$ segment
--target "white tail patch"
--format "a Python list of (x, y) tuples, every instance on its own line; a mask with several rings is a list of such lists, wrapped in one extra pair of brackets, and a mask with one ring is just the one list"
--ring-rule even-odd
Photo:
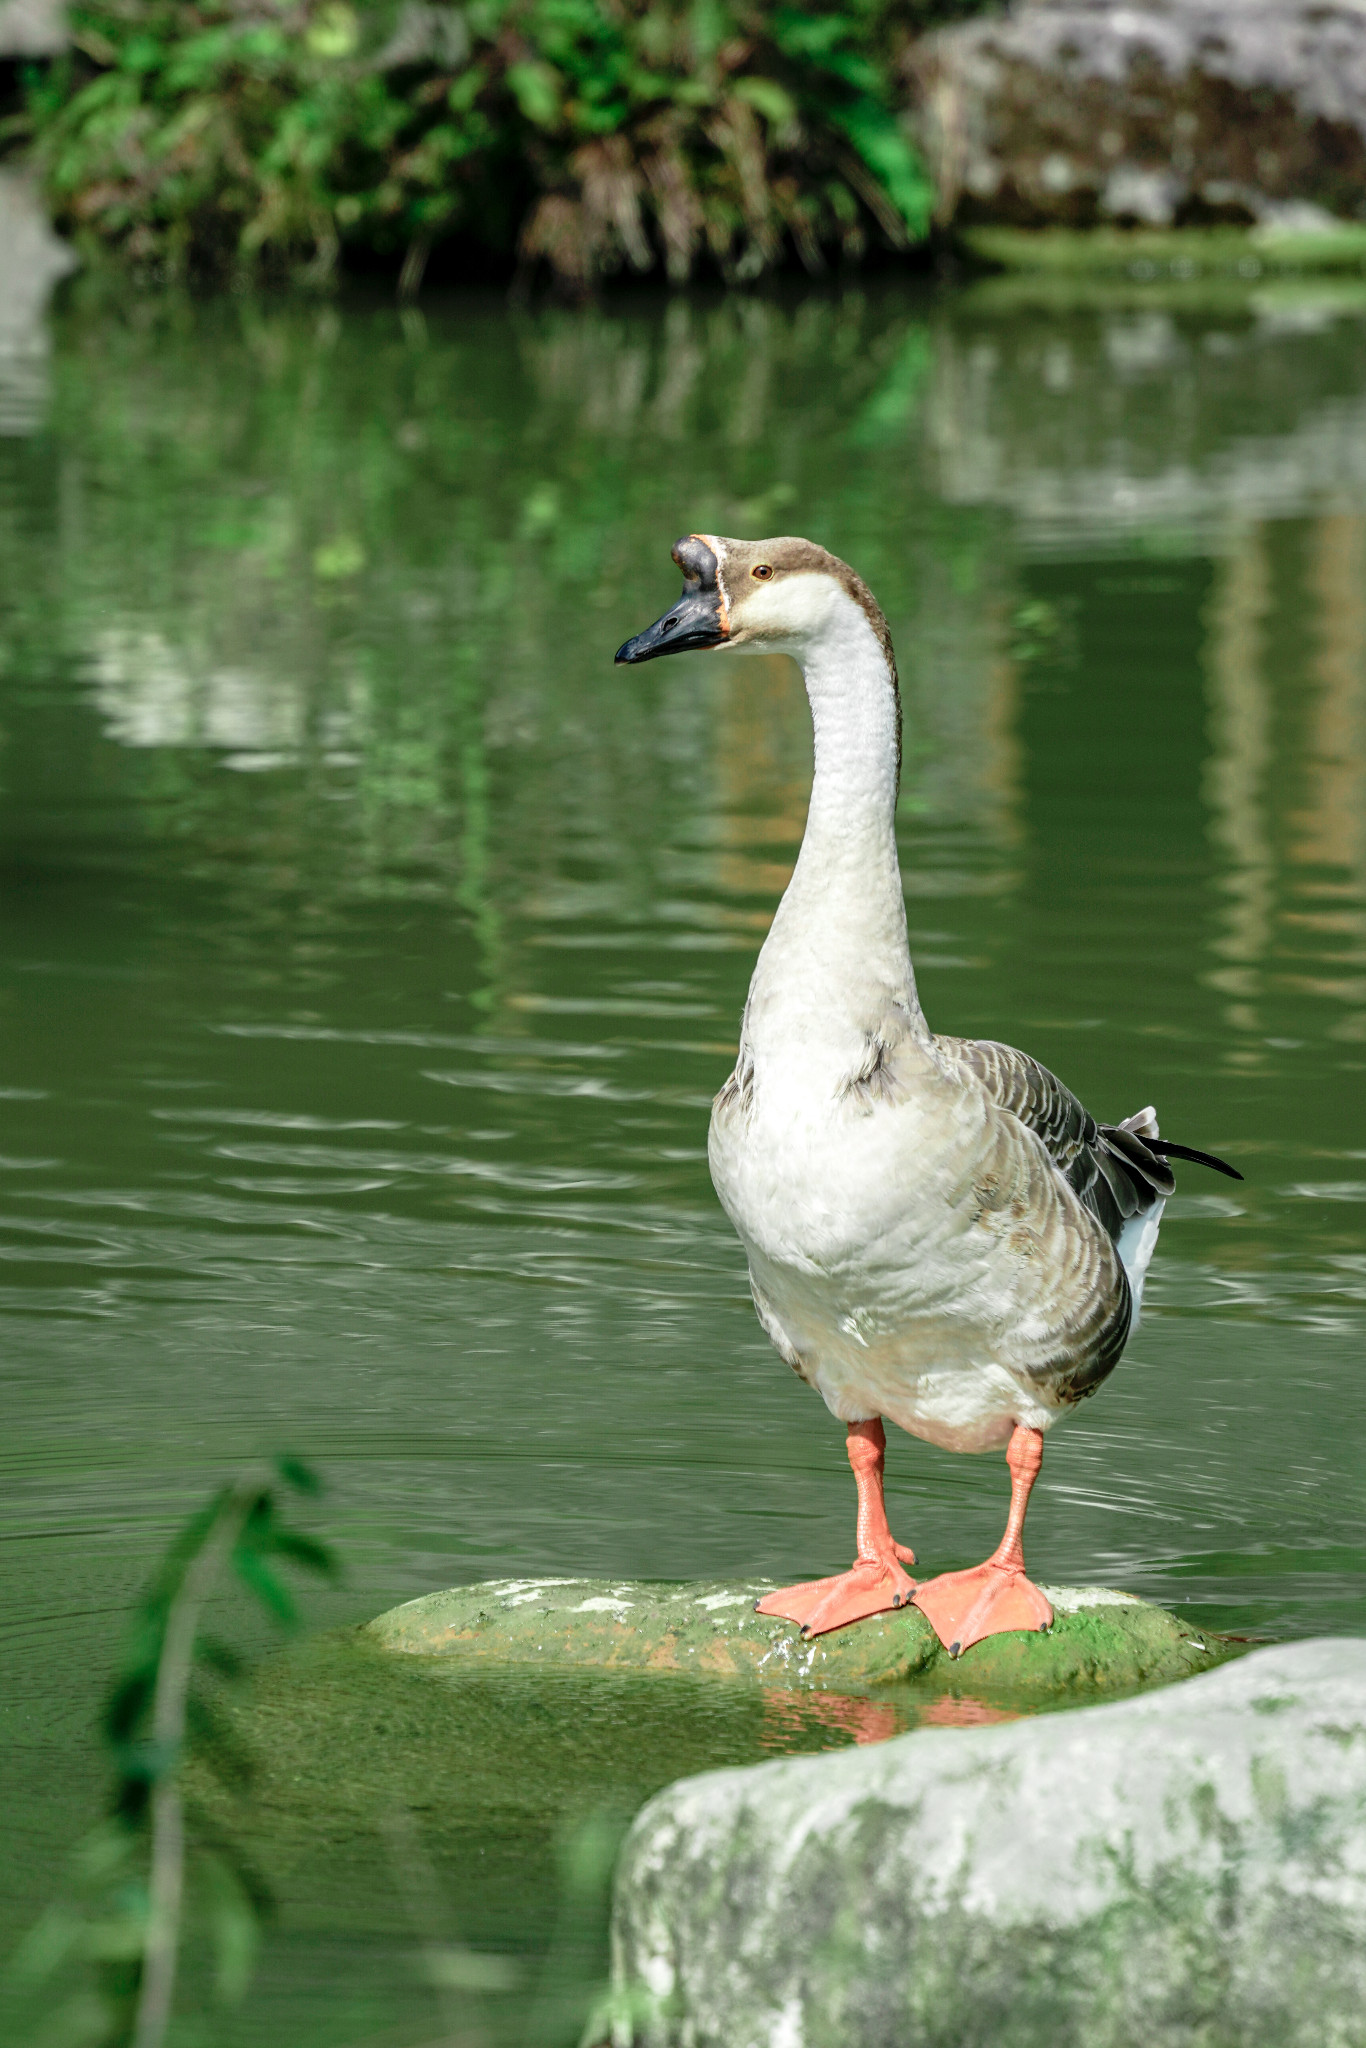
[[(1131, 1217), (1124, 1223), (1117, 1244), (1117, 1249), (1130, 1284), (1133, 1308), (1129, 1335), (1139, 1328), (1144, 1282), (1156, 1245), (1166, 1198), (1158, 1198), (1145, 1213)], [(1155, 1106), (1150, 1105), (1125, 1119), (1119, 1127), (1145, 1141), (1161, 1136)]]
[(1138, 1328), (1145, 1280), (1157, 1241), (1161, 1219), (1165, 1206), (1165, 1198), (1158, 1198), (1146, 1214), (1132, 1217), (1125, 1222), (1118, 1240), (1117, 1249), (1130, 1284), (1133, 1306), (1130, 1334)]

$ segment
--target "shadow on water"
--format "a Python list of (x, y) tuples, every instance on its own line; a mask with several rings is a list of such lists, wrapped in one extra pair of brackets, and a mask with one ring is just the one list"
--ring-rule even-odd
[[(908, 741), (900, 826), (913, 945), (931, 1023), (1027, 1045), (1106, 1116), (1156, 1101), (1169, 1135), (1231, 1155), (1248, 1176), (1235, 1198), (1183, 1174), (1150, 1284), (1150, 1315), (1116, 1378), (1052, 1441), (1030, 1528), (1039, 1576), (1119, 1582), (1220, 1627), (1288, 1635), (1363, 1627), (1359, 1378), (1366, 1270), (1366, 310), (1341, 289), (1044, 303), (994, 285), (939, 297), (890, 285), (811, 296), (623, 302), (585, 313), (513, 312), (491, 299), (434, 300), (423, 310), (244, 302), (69, 305), (54, 327), (46, 398), (0, 446), (0, 1015), (4, 1016), (5, 1738), (13, 1769), (5, 1917), (20, 1924), (91, 1809), (97, 1767), (85, 1734), (123, 1610), (170, 1527), (216, 1473), (264, 1449), (298, 1444), (330, 1474), (329, 1534), (354, 1564), (350, 1589), (318, 1612), (340, 1622), (437, 1585), (512, 1573), (794, 1577), (846, 1558), (851, 1510), (837, 1429), (764, 1344), (705, 1167), (706, 1109), (728, 1068), (751, 962), (795, 856), (810, 773), (801, 684), (783, 664), (716, 659), (614, 671), (610, 652), (676, 588), (667, 545), (681, 529), (810, 532), (856, 563), (886, 606), (902, 667)], [(370, 1863), (328, 1853), (297, 1886), (312, 1932), (273, 1951), (251, 2021), (268, 2038), (338, 2040), (364, 2000), (406, 2041), (390, 1933), (356, 1934), (376, 1905)], [(1000, 1533), (1001, 1467), (900, 1442), (889, 1459), (894, 1520), (932, 1570), (983, 1556)], [(764, 1754), (755, 1700), (690, 1696), (664, 1746), (674, 1769)], [(495, 1772), (470, 1765), (464, 1842), (510, 1858), (507, 1896), (540, 1897), (545, 1821), (501, 1820)], [(627, 1807), (658, 1779), (631, 1758), (643, 1698), (622, 1681), (592, 1771)], [(400, 1741), (359, 1727), (336, 1787), (401, 1768)], [(540, 1702), (558, 1728), (583, 1718), (568, 1680)]]

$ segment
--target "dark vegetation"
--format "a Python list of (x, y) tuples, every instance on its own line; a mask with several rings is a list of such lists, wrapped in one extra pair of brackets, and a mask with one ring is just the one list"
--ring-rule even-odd
[(61, 227), (81, 244), (161, 278), (275, 273), (324, 282), (343, 264), (398, 267), (405, 293), (417, 290), (431, 255), (466, 272), (546, 269), (570, 293), (622, 269), (683, 281), (701, 268), (742, 283), (795, 257), (812, 273), (875, 249), (904, 250), (927, 235), (934, 197), (910, 136), (903, 58), (914, 36), (938, 21), (982, 10), (983, 0), (846, 0), (842, 10), (801, 0), (774, 7), (740, 0), (471, 0), (459, 7), (404, 0), (75, 0), (70, 53), (24, 72), (20, 105), (0, 126), (0, 145), (35, 159)]

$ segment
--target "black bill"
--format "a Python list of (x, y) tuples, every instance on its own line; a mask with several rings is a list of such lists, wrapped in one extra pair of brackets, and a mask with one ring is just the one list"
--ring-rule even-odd
[(677, 540), (671, 554), (684, 573), (685, 583), (681, 597), (658, 621), (622, 645), (614, 656), (617, 664), (638, 663), (668, 654), (718, 647), (728, 638), (727, 610), (713, 550), (695, 534)]

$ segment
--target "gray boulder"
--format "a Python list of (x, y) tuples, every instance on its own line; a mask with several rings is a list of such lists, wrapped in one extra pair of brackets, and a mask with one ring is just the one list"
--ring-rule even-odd
[(27, 58), (56, 56), (68, 46), (68, 37), (63, 0), (0, 0), (0, 58)]
[(1262, 1650), (1220, 1670), (1137, 1699), (978, 1729), (919, 1731), (875, 1747), (707, 1774), (670, 1786), (638, 1816), (619, 1865), (614, 1926), (615, 2044), (668, 2048), (1359, 2048), (1366, 2043), (1366, 1640), (1323, 1640)]
[(907, 60), (921, 113), (922, 141), (939, 191), (943, 218), (1084, 226), (1107, 220), (1165, 226), (1184, 220), (1230, 220), (1309, 229), (1332, 217), (1361, 217), (1366, 206), (1366, 4), (1359, 0), (1092, 0), (1037, 0), (1008, 14), (939, 31), (911, 46)]

